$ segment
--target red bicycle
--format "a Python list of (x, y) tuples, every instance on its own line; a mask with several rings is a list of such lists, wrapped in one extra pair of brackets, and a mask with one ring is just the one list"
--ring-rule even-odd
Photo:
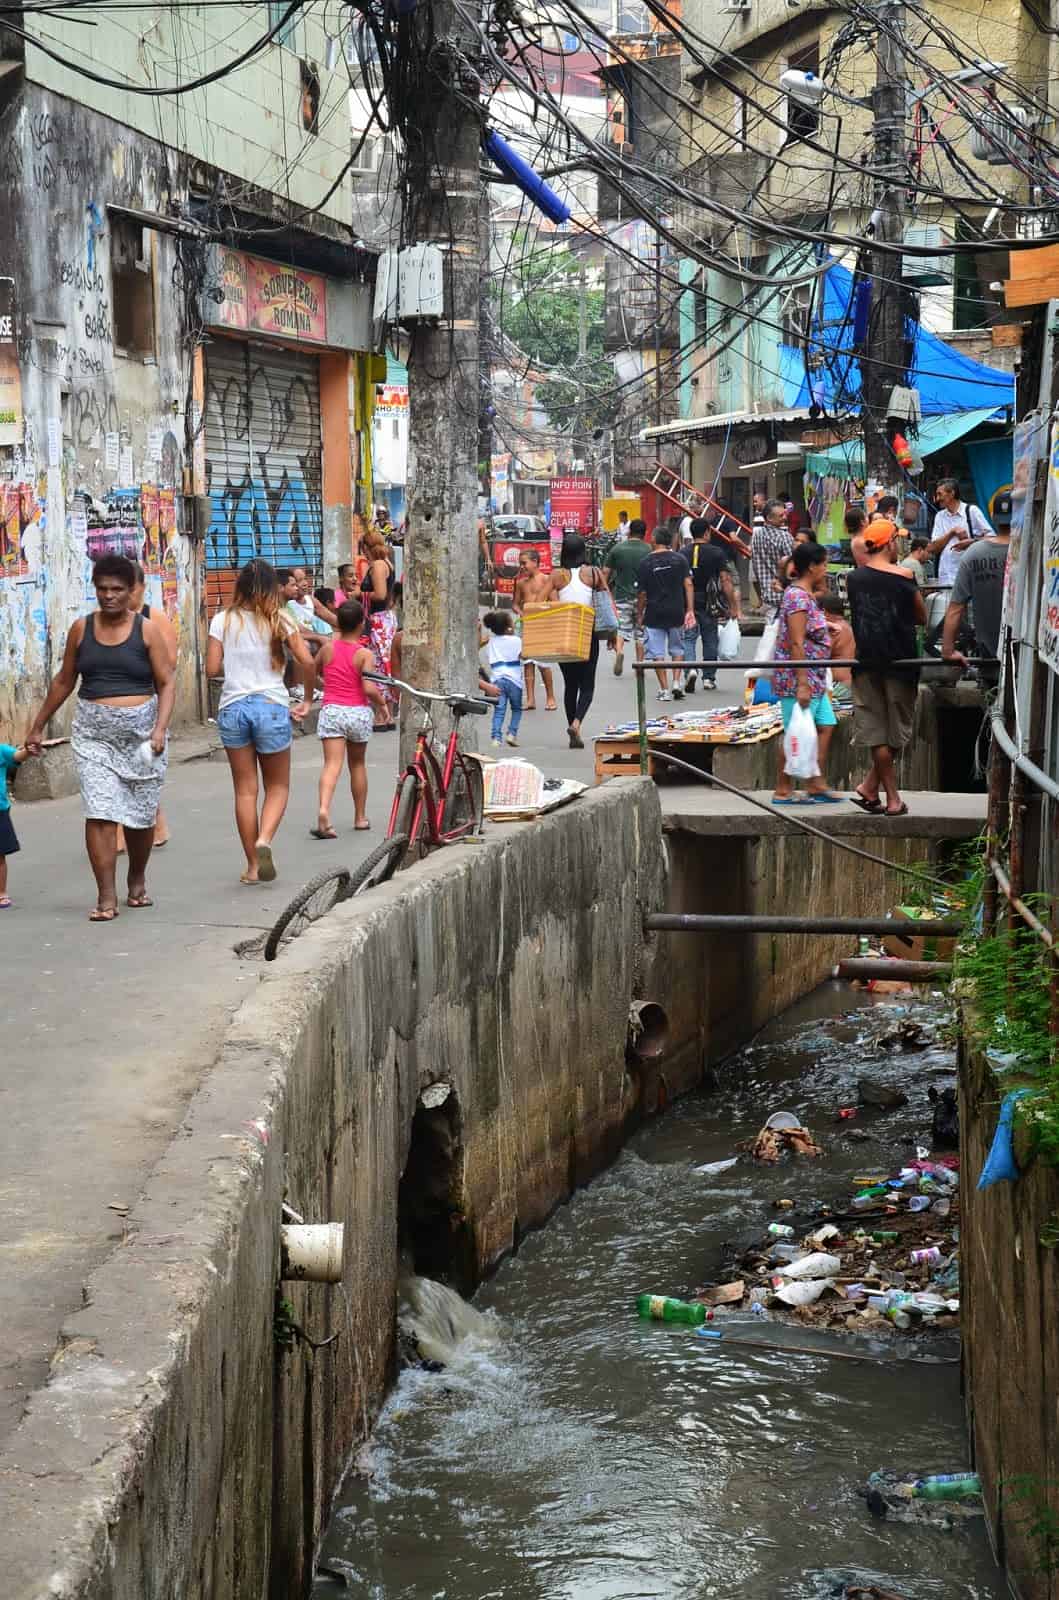
[[(418, 735), (412, 762), (399, 775), (385, 839), (356, 868), (330, 867), (306, 883), (282, 911), (260, 946), (265, 960), (271, 962), (288, 943), (339, 904), (389, 880), (407, 856), (481, 833), (484, 794), (481, 769), (458, 749), (458, 723), (465, 714), (484, 715), (492, 709), (486, 701), (458, 695), (433, 694), (380, 674), (367, 673), (363, 676), (386, 687), (392, 686), (420, 701), (445, 703), (454, 720), (441, 763), (432, 746), (433, 727), (428, 712)], [(245, 954), (255, 953), (259, 942), (254, 940), (241, 951)]]
[[(425, 721), (418, 732), (412, 761), (398, 776), (386, 838), (407, 837), (409, 851), (422, 852), (481, 833), (484, 800), (481, 768), (460, 750), (458, 741), (460, 720), (466, 715), (485, 715), (492, 709), (487, 701), (461, 695), (430, 693), (393, 678), (365, 673), (375, 682), (397, 689), (426, 705)], [(434, 728), (430, 718), (429, 702), (447, 705), (453, 719), (443, 758), (439, 761), (432, 744)]]

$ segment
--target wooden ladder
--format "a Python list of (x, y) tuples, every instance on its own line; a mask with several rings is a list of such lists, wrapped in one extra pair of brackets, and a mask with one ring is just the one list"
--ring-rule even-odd
[(704, 509), (708, 507), (738, 525), (745, 536), (746, 543), (738, 537), (723, 532), (719, 535), (739, 553), (749, 557), (749, 542), (752, 536), (751, 528), (709, 495), (682, 480), (678, 474), (657, 460), (655, 470), (649, 485), (687, 515), (702, 515)]

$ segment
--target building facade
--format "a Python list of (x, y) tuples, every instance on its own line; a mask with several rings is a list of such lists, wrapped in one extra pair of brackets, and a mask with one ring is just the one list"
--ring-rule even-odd
[(60, 661), (68, 629), (93, 603), (92, 558), (114, 549), (143, 562), (148, 600), (171, 616), (179, 635), (177, 720), (203, 715), (204, 626), (251, 554), (328, 570), (349, 548), (349, 517), (371, 457), (366, 444), (376, 374), (369, 317), (374, 256), (355, 248), (349, 225), (347, 75), (326, 70), (324, 33), (309, 15), (271, 7), (104, 11), (90, 29), (42, 13), (26, 18), (26, 39), (5, 35), (0, 115), (4, 226), (0, 232), (0, 296), (8, 310), (0, 433), (0, 721), (17, 735)]

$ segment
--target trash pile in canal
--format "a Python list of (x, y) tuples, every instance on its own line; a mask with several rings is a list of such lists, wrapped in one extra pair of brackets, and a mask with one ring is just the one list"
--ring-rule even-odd
[(709, 1310), (715, 1307), (763, 1309), (796, 1321), (853, 1332), (881, 1332), (888, 1328), (905, 1333), (920, 1333), (959, 1325), (959, 1235), (958, 1156), (931, 1157), (921, 1146), (914, 1160), (893, 1173), (865, 1171), (843, 1211), (822, 1203), (813, 1204), (810, 1219), (799, 1219), (791, 1201), (774, 1202), (778, 1214), (763, 1225), (761, 1239), (734, 1259), (719, 1281), (699, 1289), (691, 1299)]

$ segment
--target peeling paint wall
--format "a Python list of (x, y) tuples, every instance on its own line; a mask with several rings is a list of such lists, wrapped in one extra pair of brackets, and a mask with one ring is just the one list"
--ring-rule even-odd
[[(93, 604), (89, 581), (92, 557), (111, 548), (138, 557), (148, 571), (147, 601), (168, 611), (181, 634), (177, 719), (196, 715), (196, 553), (184, 530), (182, 483), (188, 379), (184, 345), (185, 287), (175, 238), (122, 223), (109, 206), (161, 213), (183, 197), (178, 156), (140, 134), (34, 85), (25, 85), (0, 118), (0, 191), (7, 214), (0, 235), (0, 275), (13, 279), (14, 324), (22, 393), (22, 441), (0, 448), (0, 727), (20, 733), (60, 661), (70, 625)], [(134, 341), (139, 349), (118, 349), (114, 332), (126, 290), (112, 273), (132, 237), (131, 268), (153, 291), (153, 332)]]

